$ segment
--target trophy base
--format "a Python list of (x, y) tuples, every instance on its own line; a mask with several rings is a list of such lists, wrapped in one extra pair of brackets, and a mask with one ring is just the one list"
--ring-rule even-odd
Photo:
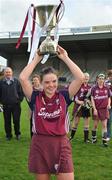
[(42, 55), (50, 54), (51, 55), (57, 55), (57, 52), (46, 51), (42, 52), (40, 50), (39, 54)]
[(51, 55), (56, 55), (57, 53), (57, 43), (54, 41), (49, 37), (47, 37), (41, 44), (39, 48), (40, 52), (40, 55), (50, 54)]

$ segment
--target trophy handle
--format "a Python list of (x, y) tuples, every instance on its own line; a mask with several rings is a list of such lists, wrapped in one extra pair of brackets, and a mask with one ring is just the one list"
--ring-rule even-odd
[(61, 1), (56, 10), (56, 19), (58, 24), (61, 20), (64, 14), (65, 10), (65, 6), (63, 2)]

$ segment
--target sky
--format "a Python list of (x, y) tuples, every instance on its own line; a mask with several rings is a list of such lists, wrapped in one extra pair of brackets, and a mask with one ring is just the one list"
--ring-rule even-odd
[[(72, 28), (79, 27), (84, 27), (98, 25), (103, 25), (112, 24), (112, 0), (63, 0), (63, 1), (65, 5), (65, 12), (63, 17), (59, 25), (60, 28), (67, 28), (74, 27)], [(31, 0), (0, 0), (0, 32), (15, 31), (21, 31), (28, 8), (32, 2), (35, 5), (39, 5), (42, 3), (52, 3), (56, 2), (58, 3), (61, 1), (57, 0)]]

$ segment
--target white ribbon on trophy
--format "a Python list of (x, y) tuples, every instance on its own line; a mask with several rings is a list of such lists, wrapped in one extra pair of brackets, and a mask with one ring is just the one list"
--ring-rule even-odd
[(54, 32), (54, 41), (58, 44), (59, 39), (59, 35), (58, 31), (59, 29), (58, 24), (56, 24)]
[(32, 30), (33, 18), (32, 19), (31, 14), (33, 14), (34, 7), (30, 6), (28, 12), (28, 47), (27, 51), (30, 52), (31, 50), (32, 36), (32, 32), (31, 34)]

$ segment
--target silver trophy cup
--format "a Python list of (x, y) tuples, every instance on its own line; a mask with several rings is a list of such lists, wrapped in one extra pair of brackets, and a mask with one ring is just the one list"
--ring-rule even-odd
[[(51, 32), (53, 28), (55, 28), (57, 22), (56, 19), (56, 12), (57, 11), (53, 12), (54, 11), (52, 10), (57, 8), (57, 5), (39, 5), (41, 6), (37, 6), (35, 7), (37, 15), (38, 15), (38, 19), (40, 27), (43, 28), (45, 27), (46, 35), (46, 37), (44, 41), (43, 40), (39, 48), (40, 52), (40, 54), (44, 55), (47, 54), (56, 54), (57, 48), (57, 44), (51, 37)], [(48, 20), (49, 22), (47, 26), (47, 24)], [(46, 24), (46, 28), (45, 26)]]

